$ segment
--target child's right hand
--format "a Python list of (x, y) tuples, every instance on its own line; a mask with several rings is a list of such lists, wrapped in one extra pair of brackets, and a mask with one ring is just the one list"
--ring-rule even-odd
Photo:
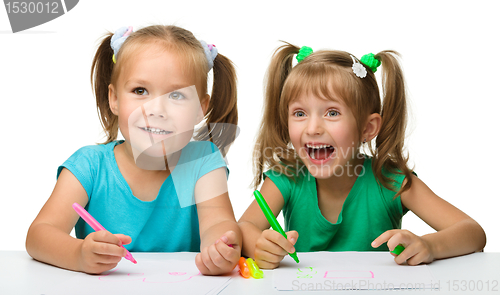
[(268, 229), (263, 231), (256, 243), (256, 247), (254, 255), (256, 262), (261, 269), (272, 269), (277, 268), (285, 256), (296, 251), (294, 247), (299, 235), (297, 231), (290, 231), (286, 233), (288, 239), (286, 239), (279, 232)]
[(120, 234), (112, 234), (108, 231), (98, 231), (87, 235), (79, 249), (80, 270), (86, 273), (93, 274), (99, 274), (115, 267), (126, 254), (126, 250), (120, 246), (131, 243), (131, 238), (128, 236)]

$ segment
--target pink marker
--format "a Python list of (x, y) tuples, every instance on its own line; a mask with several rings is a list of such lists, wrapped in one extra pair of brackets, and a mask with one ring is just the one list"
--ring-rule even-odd
[[(82, 206), (75, 202), (72, 206), (73, 208), (82, 219), (90, 226), (96, 231), (99, 231), (106, 230), (103, 226), (88, 213)], [(121, 247), (125, 249), (127, 254), (126, 254), (125, 258), (137, 265), (137, 261), (136, 261), (128, 250), (122, 246)]]

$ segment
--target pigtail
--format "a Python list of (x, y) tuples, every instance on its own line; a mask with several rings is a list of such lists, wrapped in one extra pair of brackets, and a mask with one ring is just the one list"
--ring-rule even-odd
[[(252, 185), (254, 189), (257, 189), (263, 179), (263, 173), (267, 164), (273, 168), (282, 167), (280, 161), (288, 164), (287, 160), (289, 152), (287, 145), (289, 138), (287, 117), (282, 112), (280, 107), (283, 89), (286, 79), (292, 68), (293, 57), (298, 53), (300, 48), (285, 42), (287, 45), (283, 45), (276, 50), (273, 56), (265, 78), (266, 81), (263, 118), (259, 130), (253, 154), (254, 172), (254, 179)], [(281, 147), (283, 151), (282, 157), (277, 156), (274, 147)]]
[(235, 68), (232, 62), (225, 55), (218, 54), (214, 61), (213, 70), (214, 81), (213, 85), (211, 98), (209, 104), (206, 116), (206, 123), (208, 128), (203, 128), (196, 136), (196, 140), (211, 140), (219, 149), (224, 157), (230, 146), (234, 141), (236, 136), (238, 119), (237, 102), (237, 84)]
[(407, 181), (405, 185), (401, 187), (396, 196), (400, 195), (409, 189), (412, 183), (411, 175), (412, 171), (407, 166), (408, 158), (404, 153), (404, 143), (407, 118), (407, 108), (405, 84), (402, 70), (398, 58), (398, 53), (393, 51), (382, 51), (376, 55), (382, 64), (383, 105), (381, 112), (382, 121), (380, 131), (376, 139), (376, 153), (374, 153), (373, 166), (373, 170), (377, 178), (386, 187), (390, 188), (395, 191), (394, 186), (395, 181), (382, 174), (383, 170), (392, 173), (404, 174)]
[(110, 44), (113, 33), (108, 33), (103, 39), (97, 50), (92, 63), (91, 72), (91, 82), (95, 97), (101, 124), (106, 133), (107, 137), (105, 144), (116, 140), (118, 131), (118, 117), (113, 114), (109, 105), (108, 92), (109, 94), (108, 87), (111, 83), (112, 72), (114, 65), (112, 58), (114, 53)]

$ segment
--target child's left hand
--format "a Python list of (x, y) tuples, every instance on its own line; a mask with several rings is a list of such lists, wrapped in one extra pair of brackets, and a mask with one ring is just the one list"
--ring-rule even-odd
[(398, 255), (391, 253), (394, 257), (395, 263), (402, 264), (406, 261), (408, 265), (417, 265), (421, 263), (430, 263), (435, 259), (431, 247), (427, 241), (407, 230), (394, 229), (396, 230), (388, 230), (375, 239), (372, 243), (372, 247), (376, 248), (386, 242), (390, 251), (394, 250), (397, 245), (402, 244), (406, 249)]
[(212, 245), (206, 247), (202, 249), (201, 253), (197, 254), (195, 261), (196, 264), (201, 273), (205, 275), (218, 275), (228, 273), (234, 269), (239, 260), (241, 253), (241, 247), (237, 244), (238, 242), (236, 235), (234, 231), (228, 231)]

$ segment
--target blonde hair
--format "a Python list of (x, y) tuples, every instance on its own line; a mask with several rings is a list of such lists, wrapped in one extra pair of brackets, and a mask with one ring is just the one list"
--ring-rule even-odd
[(377, 181), (387, 188), (396, 191), (395, 181), (385, 175), (385, 172), (403, 174), (407, 180), (406, 184), (397, 191), (396, 197), (410, 188), (412, 170), (407, 167), (408, 157), (403, 153), (407, 117), (405, 85), (402, 70), (397, 58), (399, 54), (394, 51), (382, 51), (375, 55), (382, 63), (382, 82), (384, 93), (382, 106), (378, 85), (373, 72), (366, 65), (367, 73), (366, 78), (358, 78), (352, 71), (353, 60), (348, 52), (331, 50), (314, 52), (292, 68), (292, 59), (299, 51), (299, 47), (287, 43), (275, 51), (266, 75), (264, 113), (254, 150), (254, 178), (253, 185), (255, 190), (262, 181), (264, 169), (270, 168), (281, 173), (285, 172), (295, 177), (296, 167), (304, 165), (291, 144), (288, 129), (288, 105), (304, 93), (311, 94), (321, 98), (330, 99), (337, 97), (341, 98), (355, 116), (358, 130), (358, 138), (360, 142), (363, 127), (370, 114), (377, 113), (382, 117), (381, 129), (376, 138), (374, 146), (368, 141), (368, 148), (373, 156), (372, 169)]
[[(176, 26), (153, 25), (141, 29), (133, 33), (126, 39), (116, 57), (116, 64), (112, 61), (113, 53), (110, 42), (113, 33), (107, 33), (102, 40), (93, 59), (91, 71), (91, 82), (95, 96), (100, 120), (107, 137), (105, 144), (116, 140), (118, 132), (118, 117), (112, 113), (109, 105), (108, 94), (108, 86), (115, 83), (119, 76), (123, 62), (132, 58), (137, 51), (144, 48), (152, 43), (161, 45), (164, 49), (177, 53), (186, 63), (185, 69), (196, 78), (198, 91), (202, 94), (207, 93), (208, 70), (209, 71), (207, 59), (201, 44), (190, 31)], [(205, 124), (195, 134), (195, 140), (211, 140), (220, 149), (224, 157), (228, 148), (235, 138), (238, 118), (237, 106), (236, 73), (232, 62), (226, 57), (219, 53), (213, 62), (213, 84), (211, 96), (205, 118)]]

